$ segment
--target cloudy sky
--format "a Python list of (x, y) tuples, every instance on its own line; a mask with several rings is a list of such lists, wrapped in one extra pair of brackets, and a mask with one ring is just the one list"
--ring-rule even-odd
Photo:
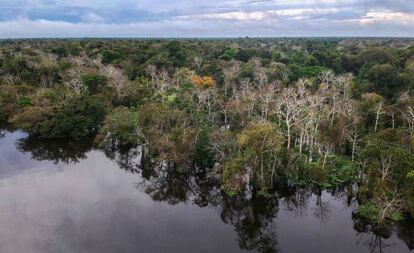
[(249, 36), (253, 37), (308, 36), (393, 36), (414, 37), (414, 0), (174, 0), (12, 0), (0, 0), (0, 38), (45, 37), (232, 37)]

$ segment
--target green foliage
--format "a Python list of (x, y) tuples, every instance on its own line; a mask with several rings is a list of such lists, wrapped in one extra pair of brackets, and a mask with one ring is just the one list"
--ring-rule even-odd
[(264, 189), (272, 187), (273, 180), (276, 175), (277, 158), (278, 154), (282, 147), (284, 140), (280, 133), (277, 130), (274, 125), (268, 122), (254, 122), (249, 125), (238, 135), (237, 142), (239, 153), (238, 157), (244, 157), (242, 158), (248, 162), (244, 165), (250, 167), (253, 169), (252, 176), (253, 183), (260, 188)]
[(356, 163), (352, 162), (348, 157), (335, 155), (329, 155), (326, 160), (325, 167), (322, 169), (323, 158), (322, 157), (318, 163), (311, 163), (305, 165), (306, 169), (297, 171), (302, 173), (300, 176), (304, 181), (309, 180), (317, 185), (322, 188), (330, 188), (351, 183), (357, 182), (359, 168)]
[[(276, 185), (297, 186), (315, 185), (326, 189), (348, 184), (359, 183), (358, 195), (361, 202), (361, 213), (372, 218), (393, 193), (398, 193), (399, 206), (394, 210), (414, 212), (414, 141), (412, 113), (414, 84), (414, 63), (412, 41), (403, 40), (359, 39), (260, 39), (191, 40), (132, 40), (4, 41), (0, 47), (0, 121), (8, 121), (22, 129), (45, 138), (60, 137), (80, 138), (95, 132), (105, 117), (100, 137), (104, 135), (123, 144), (138, 144), (145, 139), (154, 157), (166, 160), (182, 172), (191, 167), (217, 168), (221, 170), (223, 189), (232, 194), (243, 191), (243, 187), (248, 183), (263, 194)], [(209, 90), (196, 88), (191, 81), (194, 75), (211, 77), (216, 83)], [(284, 147), (286, 132), (282, 135), (278, 130), (287, 128), (282, 111), (291, 113), (291, 148)], [(66, 88), (69, 81), (79, 79), (89, 91), (77, 96)], [(286, 86), (293, 91), (285, 100), (283, 106), (278, 106), (286, 94)], [(109, 71), (106, 64), (111, 64), (114, 71)], [(388, 218), (395, 219), (394, 214), (390, 211)], [(346, 157), (355, 154), (353, 162)], [(334, 75), (324, 73), (331, 69)], [(354, 75), (348, 79), (348, 72)]]
[[(220, 57), (221, 59), (229, 61), (230, 60), (234, 59), (238, 51), (237, 50), (237, 49), (230, 47), (225, 47)], [(244, 59), (244, 58), (242, 59), (247, 61), (249, 59)]]
[(411, 180), (414, 180), (414, 171), (409, 171), (411, 172), (407, 173), (407, 178)]
[(333, 155), (329, 159), (328, 165), (326, 167), (327, 172), (328, 176), (328, 180), (331, 184), (338, 185), (346, 183), (351, 183), (356, 181), (358, 170), (358, 166), (354, 163), (347, 157)]
[(393, 65), (398, 61), (395, 57), (385, 50), (380, 48), (373, 48), (361, 52), (357, 55), (356, 62), (356, 64), (360, 67), (370, 67), (376, 64), (389, 64)]
[(21, 111), (22, 107), (26, 106), (26, 105), (30, 104), (30, 98), (27, 96), (33, 92), (33, 88), (28, 86), (22, 85), (16, 85), (12, 86), (8, 85), (0, 85), (0, 122), (6, 122), (9, 118), (13, 116), (17, 113)]
[(407, 206), (401, 203), (413, 204), (414, 197), (412, 193), (413, 182), (410, 179), (410, 174), (414, 165), (414, 157), (408, 146), (410, 143), (404, 140), (410, 139), (409, 133), (400, 129), (392, 130), (388, 129), (366, 137), (366, 143), (361, 152), (361, 159), (364, 164), (366, 178), (360, 187), (359, 196), (361, 200), (371, 202), (379, 206), (386, 206), (390, 201), (389, 199), (397, 193), (399, 193), (398, 202), (395, 199), (394, 202), (400, 203), (384, 215), (389, 219), (395, 220), (400, 217), (400, 211), (407, 211)]
[(15, 105), (16, 101), (15, 97), (12, 94), (8, 93), (0, 93), (0, 121), (7, 121), (8, 118), (14, 114), (17, 109)]
[(366, 70), (361, 72), (361, 76), (369, 81), (370, 85), (366, 91), (371, 92), (376, 92), (387, 98), (391, 98), (400, 91), (401, 87), (401, 83), (399, 81), (399, 76), (398, 72), (396, 68), (389, 64), (377, 64)]
[(379, 221), (380, 209), (376, 204), (372, 202), (369, 202), (359, 206), (356, 211), (356, 214), (364, 218), (375, 222)]
[(170, 41), (166, 46), (168, 53), (169, 60), (173, 63), (173, 67), (180, 67), (185, 65), (186, 63), (187, 57), (187, 53), (184, 49), (180, 42), (176, 41)]
[[(80, 138), (91, 134), (96, 131), (105, 114), (104, 107), (95, 100), (86, 96), (75, 96), (71, 94), (64, 94), (63, 96), (57, 91), (44, 91), (35, 96), (31, 105), (25, 106), (22, 111), (15, 116), (9, 121), (18, 127), (30, 133), (36, 134), (46, 138)], [(65, 100), (57, 102), (60, 99)]]
[(230, 195), (234, 195), (238, 193), (242, 192), (246, 183), (245, 176), (246, 172), (246, 165), (247, 159), (243, 157), (236, 157), (226, 162), (223, 167), (222, 176), (222, 189)]
[(64, 137), (79, 138), (90, 135), (96, 131), (105, 114), (105, 110), (101, 104), (95, 100), (89, 97), (73, 97), (65, 104), (62, 107), (54, 108), (54, 116), (51, 120), (48, 132), (39, 133), (45, 137), (57, 137), (59, 138)]
[(83, 83), (87, 86), (89, 91), (91, 94), (95, 94), (102, 88), (106, 85), (107, 81), (105, 77), (100, 75), (83, 75), (82, 78)]
[[(375, 223), (383, 223), (384, 221), (385, 220), (381, 220), (381, 213), (383, 210), (374, 202), (368, 202), (359, 206), (356, 211), (356, 214), (361, 217)], [(404, 219), (403, 215), (400, 212), (396, 211), (390, 211), (392, 212), (388, 212), (385, 216), (386, 219), (393, 221), (400, 221)]]
[(211, 148), (210, 134), (211, 134), (210, 130), (206, 128), (202, 128), (197, 135), (195, 144), (194, 148), (194, 152), (192, 156), (192, 159), (196, 165), (205, 168), (211, 168), (213, 167), (215, 162), (213, 154)]
[(185, 115), (182, 111), (169, 109), (169, 108), (161, 104), (157, 104), (149, 104), (139, 109), (139, 125), (151, 146), (152, 147), (152, 151), (162, 158), (176, 163), (176, 165), (185, 168), (189, 167), (191, 154), (194, 154), (194, 147), (198, 129), (193, 127), (185, 127), (187, 120)]
[(17, 102), (18, 105), (23, 107), (31, 104), (31, 99), (29, 97), (23, 96), (19, 98)]
[(138, 112), (129, 109), (125, 107), (116, 107), (111, 113), (106, 116), (105, 120), (100, 132), (106, 136), (110, 139), (114, 139), (120, 142), (120, 144), (127, 144), (134, 145), (138, 144), (143, 141), (143, 137), (140, 129), (139, 128), (139, 117)]
[(320, 75), (320, 74), (329, 70), (325, 67), (317, 66), (303, 66), (293, 65), (289, 65), (289, 68), (291, 72), (290, 80), (297, 80), (302, 77), (316, 77)]
[(114, 62), (122, 57), (122, 53), (118, 51), (110, 50), (104, 50), (102, 53), (102, 62), (106, 64), (110, 63), (114, 63)]

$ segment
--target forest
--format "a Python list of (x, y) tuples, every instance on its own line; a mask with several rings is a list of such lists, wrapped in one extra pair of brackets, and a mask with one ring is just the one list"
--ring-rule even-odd
[(232, 197), (252, 190), (265, 197), (277, 189), (310, 188), (318, 190), (346, 187), (349, 193), (356, 197), (359, 204), (355, 214), (377, 225), (414, 216), (414, 39), (360, 38), (246, 38), (229, 39), (29, 39), (0, 41), (0, 122), (41, 138), (67, 140), (93, 138), (95, 146), (100, 149), (145, 147), (147, 160), (162, 162), (178, 173), (201, 170), (218, 175), (222, 192)]

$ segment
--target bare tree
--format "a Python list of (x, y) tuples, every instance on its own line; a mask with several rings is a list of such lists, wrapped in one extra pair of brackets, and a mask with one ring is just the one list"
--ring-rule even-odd
[(320, 123), (323, 116), (323, 109), (324, 97), (319, 94), (312, 95), (308, 95), (304, 96), (303, 106), (302, 111), (300, 116), (301, 118), (300, 125), (298, 128), (300, 132), (299, 145), (299, 152), (302, 153), (303, 147), (305, 145), (310, 149), (312, 149), (315, 142), (318, 131), (318, 127)]
[(236, 94), (228, 99), (228, 103), (226, 103), (225, 117), (227, 122), (227, 110), (238, 114), (241, 116), (241, 124), (244, 125), (248, 120), (252, 118), (255, 111), (255, 108), (258, 103), (258, 90), (254, 89), (253, 84), (250, 80), (246, 78), (241, 81), (241, 85), (240, 89), (236, 93)]
[(64, 85), (74, 92), (79, 95), (80, 94), (84, 93), (87, 89), (85, 85), (84, 84), (81, 79), (77, 78), (72, 78), (71, 80), (64, 82)]
[(378, 125), (381, 113), (382, 115), (383, 113), (383, 101), (380, 101), (377, 106), (376, 115), (375, 125), (374, 128), (374, 132), (377, 132)]
[(362, 98), (372, 106), (376, 116), (375, 119), (374, 132), (376, 132), (378, 128), (380, 117), (381, 115), (385, 113), (384, 108), (384, 101), (383, 97), (376, 93), (367, 93), (363, 95)]
[(282, 91), (279, 95), (277, 100), (275, 104), (276, 106), (276, 114), (282, 117), (285, 123), (286, 127), (287, 144), (287, 148), (290, 149), (291, 145), (292, 132), (294, 125), (298, 123), (299, 117), (301, 113), (302, 104), (303, 104), (296, 88), (290, 87), (292, 88), (287, 88)]
[(64, 82), (64, 85), (77, 94), (80, 94), (86, 91), (87, 89), (82, 80), (82, 77), (84, 73), (84, 60), (80, 57), (74, 57), (69, 59), (72, 64), (72, 68), (68, 70), (68, 75), (70, 78), (70, 80)]
[(14, 74), (10, 73), (5, 73), (7, 74), (3, 74), (3, 80), (9, 85), (15, 85), (20, 79), (19, 77)]
[(410, 130), (411, 136), (414, 136), (414, 106), (410, 105), (407, 105), (402, 113), (403, 116), (405, 121), (407, 122)]
[(390, 216), (391, 214), (400, 213), (406, 209), (406, 201), (404, 201), (403, 195), (396, 187), (394, 190), (380, 194), (376, 197), (375, 202), (378, 203), (380, 211), (379, 216), (379, 222), (382, 223), (386, 220), (386, 218)]
[(107, 66), (103, 66), (103, 75), (107, 78), (108, 82), (108, 85), (114, 89), (118, 98), (122, 99), (127, 95), (128, 89), (127, 91), (128, 85), (128, 78), (123, 74), (122, 70), (111, 65), (105, 65)]
[[(240, 68), (240, 64), (238, 62), (234, 61), (233, 61), (231, 65), (226, 68), (223, 69), (224, 79), (224, 95), (227, 99), (228, 93), (228, 89), (230, 85), (232, 85), (234, 80), (239, 72)], [(233, 88), (233, 92), (235, 91)]]
[(355, 159), (356, 152), (357, 152), (359, 148), (360, 138), (359, 132), (357, 127), (355, 126), (349, 130), (350, 132), (349, 136), (348, 134), (348, 139), (352, 146), (352, 154), (351, 158), (353, 162)]

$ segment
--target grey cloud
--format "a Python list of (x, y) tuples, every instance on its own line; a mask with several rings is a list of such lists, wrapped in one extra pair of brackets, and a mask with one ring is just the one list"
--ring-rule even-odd
[[(346, 0), (342, 1), (326, 0), (308, 0), (304, 1), (294, 0), (182, 0), (178, 1), (164, 0), (19, 0), (12, 1), (6, 0), (0, 0), (0, 37), (100, 37), (192, 37), (196, 36), (209, 37), (236, 36), (414, 36), (414, 27), (407, 24), (414, 19), (414, 0)], [(402, 22), (397, 19), (398, 13), (406, 13)]]

